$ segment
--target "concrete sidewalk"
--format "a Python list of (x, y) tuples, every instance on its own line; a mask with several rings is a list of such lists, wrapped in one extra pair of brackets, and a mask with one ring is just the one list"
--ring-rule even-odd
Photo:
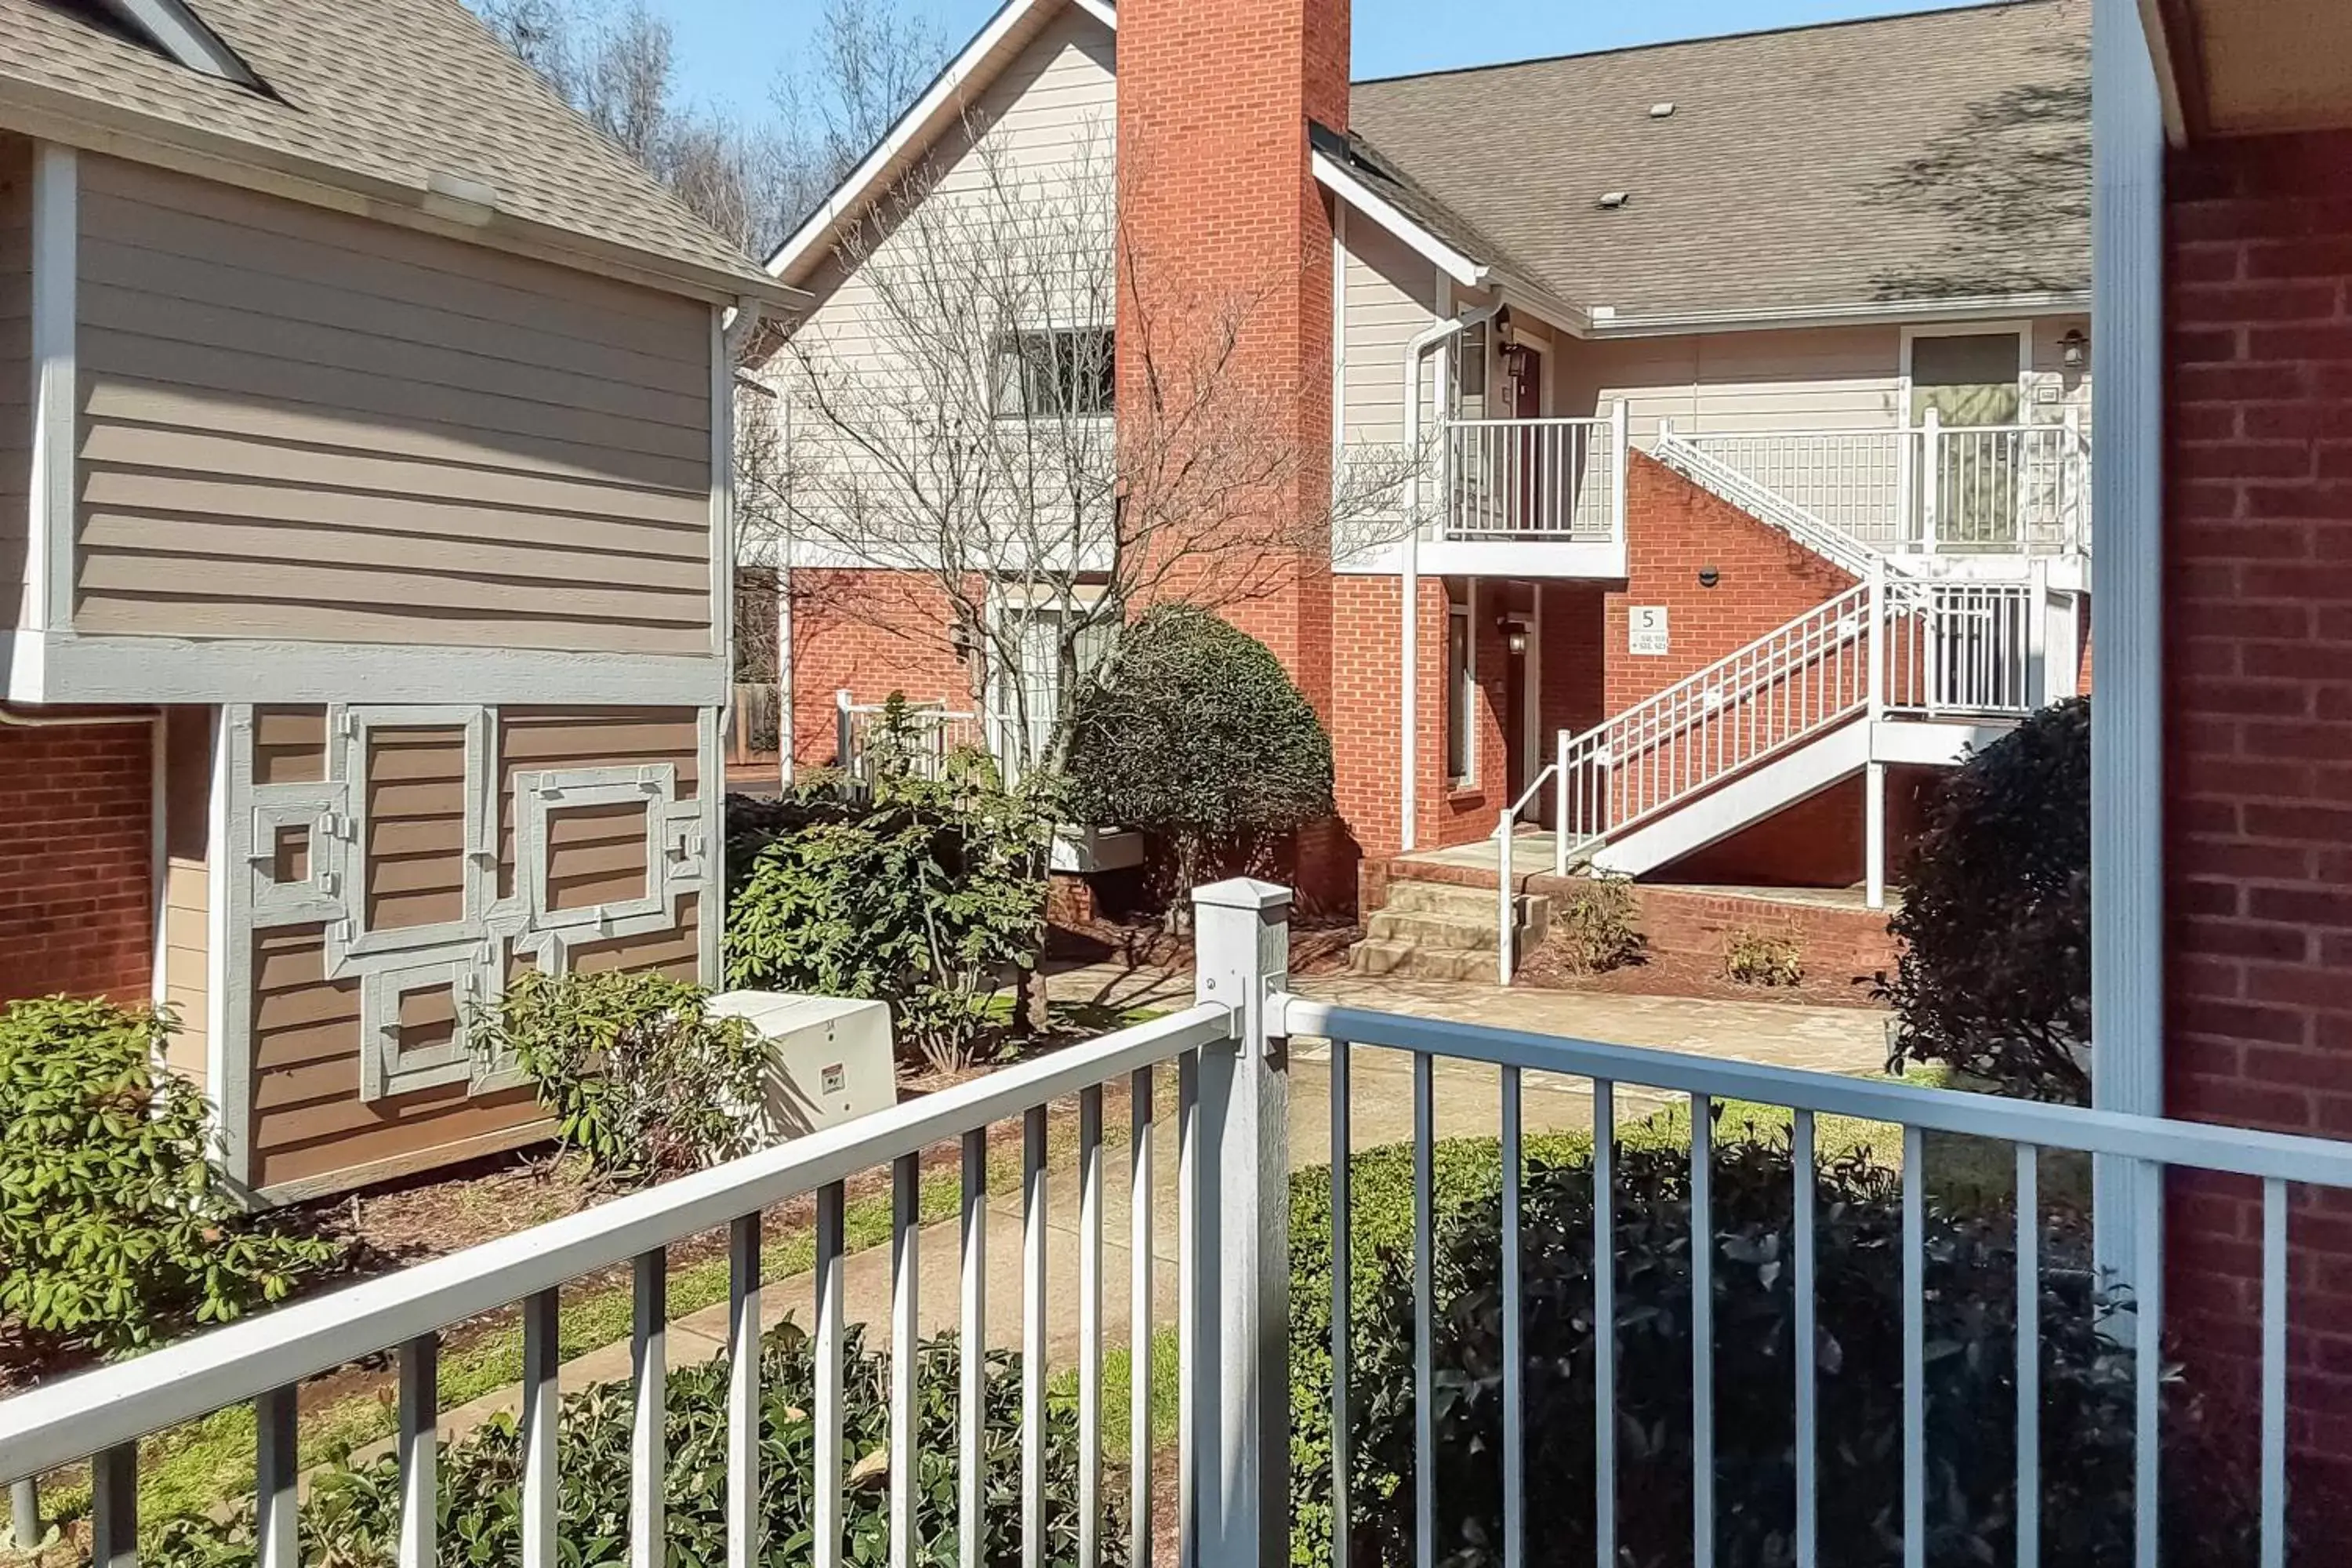
[[(1301, 978), (1298, 993), (1337, 1004), (1841, 1073), (1874, 1072), (1885, 1062), (1885, 1014), (1868, 1010), (1533, 990), (1505, 991), (1480, 984), (1337, 975)], [(1046, 1287), (1042, 1298), (1050, 1367), (1075, 1366), (1079, 1342), (1079, 1173), (1066, 1165), (1046, 1174)], [(1358, 1152), (1409, 1140), (1412, 1128), (1412, 1059), (1407, 1052), (1358, 1047), (1350, 1061), (1350, 1148)], [(1102, 1321), (1106, 1349), (1129, 1344), (1131, 1246), (1129, 1151), (1122, 1145), (1103, 1150)], [(990, 1198), (985, 1230), (987, 1341), (993, 1346), (1018, 1347), (1023, 1325), (1023, 1197), (1012, 1192)], [(1178, 1212), (1173, 1129), (1164, 1118), (1155, 1128), (1150, 1251), (1153, 1261), (1152, 1326), (1172, 1325), (1177, 1303)], [(1292, 1168), (1327, 1164), (1330, 1152), (1329, 1046), (1305, 1040), (1294, 1051), (1288, 1126)], [(1192, 998), (1190, 975), (1099, 964), (1051, 976), (1054, 999), (1139, 1007), (1182, 1005)], [(1499, 1075), (1493, 1067), (1442, 1059), (1433, 1065), (1434, 1112), (1439, 1137), (1493, 1136), (1499, 1131)], [(926, 1336), (958, 1326), (961, 1308), (961, 1226), (950, 1220), (923, 1227), (919, 1241), (919, 1321)], [(856, 1252), (844, 1261), (845, 1321), (864, 1326), (869, 1346), (889, 1343), (890, 1247)], [(1523, 1081), (1523, 1128), (1528, 1133), (1590, 1129), (1591, 1090), (1586, 1081), (1529, 1072)], [(728, 1309), (724, 1303), (677, 1319), (668, 1328), (667, 1363), (677, 1368), (723, 1354)], [(804, 1273), (762, 1288), (761, 1322), (814, 1322), (814, 1277)], [(625, 1339), (564, 1363), (566, 1388), (627, 1378), (631, 1348)], [(520, 1409), (519, 1384), (452, 1409), (439, 1422), (445, 1439), (469, 1432), (495, 1413)], [(1670, 1099), (1627, 1088), (1617, 1094), (1620, 1118), (1638, 1120)]]

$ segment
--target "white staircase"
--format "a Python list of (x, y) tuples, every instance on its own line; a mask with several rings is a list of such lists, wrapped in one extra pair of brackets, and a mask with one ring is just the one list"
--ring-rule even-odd
[(1657, 460), (1696, 485), (1783, 532), (1858, 579), (1868, 577), (1874, 562), (1885, 559), (1880, 551), (1863, 542), (1854, 532), (1834, 526), (1804, 506), (1701, 445), (1676, 434), (1670, 421), (1662, 421), (1654, 454)]
[(1891, 580), (1882, 563), (1873, 563), (1865, 581), (1580, 735), (1561, 734), (1552, 781), (1560, 863), (1637, 876), (1713, 843), (1853, 774), (1874, 759), (1886, 724), (1958, 720), (2007, 722), (2033, 710), (2044, 691), (2044, 590), (2038, 569), (2021, 582)]

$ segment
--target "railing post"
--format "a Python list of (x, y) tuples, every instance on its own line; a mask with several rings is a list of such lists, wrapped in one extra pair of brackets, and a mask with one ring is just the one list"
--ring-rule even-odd
[(1554, 835), (1555, 841), (1554, 875), (1563, 879), (1568, 875), (1570, 853), (1569, 843), (1570, 796), (1569, 779), (1570, 731), (1563, 728), (1556, 732)]
[(1940, 460), (1940, 417), (1937, 410), (1931, 406), (1925, 412), (1921, 432), (1921, 477), (1918, 488), (1921, 522), (1921, 542), (1923, 552), (1933, 554), (1937, 549), (1941, 468)]
[(1499, 816), (1496, 832), (1497, 844), (1497, 915), (1498, 984), (1508, 988), (1513, 977), (1515, 952), (1515, 909), (1511, 887), (1513, 865), (1513, 838), (1517, 815), (1511, 807), (1505, 807)]
[(37, 1479), (25, 1478), (11, 1484), (11, 1542), (15, 1550), (29, 1553), (39, 1546), (42, 1535)]
[(1192, 1350), (1182, 1371), (1193, 1415), (1195, 1517), (1182, 1523), (1181, 1564), (1284, 1564), (1289, 1560), (1289, 1422), (1286, 1343), (1288, 1260), (1287, 1040), (1271, 1032), (1267, 999), (1287, 987), (1290, 890), (1247, 878), (1195, 889), (1196, 1000), (1234, 1009), (1236, 1035), (1230, 1047), (1203, 1049), (1198, 1071), (1201, 1149), (1193, 1161), (1195, 1221), (1214, 1230), (1196, 1240), (1195, 1288), (1181, 1310), (1192, 1315)]
[[(1621, 550), (1626, 547), (1628, 534), (1629, 496), (1629, 408), (1627, 400), (1621, 398), (1613, 402), (1611, 412), (1612, 484), (1612, 543)], [(1662, 423), (1662, 436), (1667, 427)]]
[(2029, 710), (2037, 710), (2052, 700), (2048, 644), (2048, 625), (2047, 558), (2037, 556), (2029, 560), (2025, 632), (2025, 705)]
[(2061, 494), (2059, 549), (2069, 553), (2082, 553), (2086, 543), (2084, 524), (2089, 487), (2084, 483), (2084, 454), (2079, 407), (2070, 405), (2063, 412), (2064, 437), (2060, 462)]
[(1868, 574), (1866, 664), (1868, 717), (1874, 724), (1884, 718), (1887, 695), (1887, 676), (1885, 654), (1886, 611), (1885, 583), (1885, 563), (1883, 556), (1873, 556)]

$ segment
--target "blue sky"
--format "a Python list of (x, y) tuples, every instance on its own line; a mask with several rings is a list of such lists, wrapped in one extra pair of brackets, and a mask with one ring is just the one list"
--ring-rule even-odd
[[(1356, 0), (1354, 51), (1357, 76), (1372, 77), (1673, 39), (1933, 8), (1950, 0)], [(672, 20), (686, 96), (715, 107), (761, 111), (779, 65), (798, 53), (820, 8), (820, 0), (647, 0), (651, 8)], [(933, 18), (956, 46), (974, 34), (1000, 0), (912, 0), (911, 9)]]

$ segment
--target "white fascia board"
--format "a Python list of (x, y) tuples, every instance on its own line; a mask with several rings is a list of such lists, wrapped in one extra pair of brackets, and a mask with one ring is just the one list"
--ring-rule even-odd
[(1441, 269), (1462, 287), (1486, 288), (1492, 271), (1450, 246), (1381, 197), (1323, 152), (1317, 151), (1311, 153), (1311, 168), (1318, 182)]
[(44, 648), (46, 700), (78, 703), (332, 703), (363, 695), (369, 702), (404, 704), (451, 701), (551, 705), (704, 707), (723, 704), (729, 694), (729, 660), (717, 655), (673, 656), (448, 646), (410, 646), (128, 635), (82, 636), (51, 633)]
[[(887, 174), (918, 141), (936, 133), (933, 120), (969, 89), (981, 85), (983, 68), (1001, 47), (1034, 13), (1066, 0), (1008, 0), (894, 124), (884, 137), (766, 261), (766, 270), (779, 280), (806, 262), (845, 216), (866, 207), (878, 195)], [(1115, 28), (1115, 12), (1100, 0), (1075, 0), (1080, 10)]]
[(2091, 309), (2090, 290), (2059, 290), (1996, 295), (1873, 301), (1801, 307), (1738, 307), (1716, 310), (1643, 315), (1612, 311), (1605, 306), (1595, 307), (1584, 334), (1595, 339), (1669, 335), (1713, 331), (1782, 330), (1796, 327), (1972, 321), (2085, 313)]
[(180, 0), (100, 0), (103, 8), (146, 37), (161, 51), (184, 68), (249, 88), (264, 86), (249, 66)]

